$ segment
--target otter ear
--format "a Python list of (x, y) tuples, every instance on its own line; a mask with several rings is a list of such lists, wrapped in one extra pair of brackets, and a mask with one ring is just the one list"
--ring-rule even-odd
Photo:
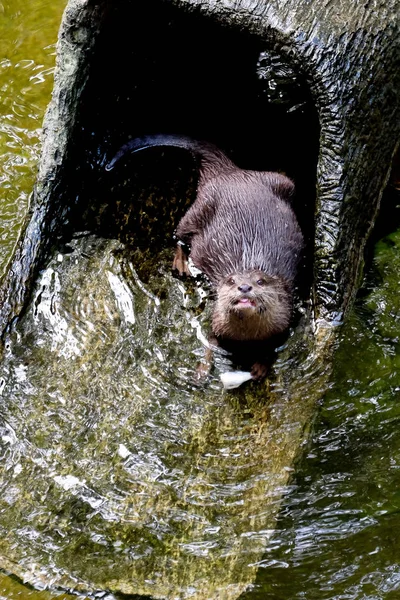
[(269, 185), (272, 189), (275, 194), (280, 197), (286, 200), (291, 200), (294, 195), (295, 191), (295, 187), (293, 181), (285, 175), (278, 173), (269, 172), (271, 173), (265, 173)]

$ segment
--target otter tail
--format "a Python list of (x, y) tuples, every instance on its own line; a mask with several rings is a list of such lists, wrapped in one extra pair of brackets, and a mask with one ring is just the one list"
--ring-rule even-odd
[(223, 170), (235, 168), (235, 166), (226, 155), (213, 144), (203, 141), (195, 140), (185, 136), (170, 134), (157, 134), (134, 138), (120, 148), (120, 149), (105, 168), (108, 171), (112, 170), (117, 162), (127, 153), (134, 153), (152, 147), (165, 147), (170, 146), (183, 148), (191, 152), (195, 157), (200, 159), (201, 170), (210, 176), (214, 175)]

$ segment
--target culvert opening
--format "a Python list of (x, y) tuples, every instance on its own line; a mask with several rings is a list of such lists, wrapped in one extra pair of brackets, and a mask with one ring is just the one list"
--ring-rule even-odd
[(135, 246), (154, 244), (174, 245), (173, 232), (181, 216), (195, 196), (197, 169), (191, 156), (179, 149), (152, 149), (123, 159), (110, 174), (105, 172), (104, 165), (129, 138), (151, 133), (178, 133), (215, 143), (241, 168), (284, 172), (295, 181), (297, 191), (294, 206), (308, 245), (304, 281), (311, 282), (314, 227), (315, 188), (319, 133), (317, 114), (306, 82), (284, 57), (271, 47), (271, 43), (241, 28), (229, 26), (215, 21), (196, 10), (173, 6), (162, 0), (149, 0), (145, 3), (119, 1), (110, 6), (90, 64), (89, 77), (83, 96), (72, 156), (69, 196), (76, 199), (71, 220), (74, 228), (84, 228), (121, 239)]

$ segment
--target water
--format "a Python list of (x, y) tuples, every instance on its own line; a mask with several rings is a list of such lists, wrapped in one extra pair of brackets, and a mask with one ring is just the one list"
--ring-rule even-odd
[(400, 408), (398, 401), (400, 386), (399, 357), (399, 311), (398, 280), (400, 235), (398, 231), (385, 238), (376, 246), (374, 264), (366, 296), (359, 301), (341, 332), (330, 389), (324, 397), (309, 449), (302, 459), (293, 482), (293, 489), (284, 502), (278, 530), (265, 558), (265, 565), (259, 577), (260, 592), (248, 597), (266, 598), (393, 599), (400, 597), (400, 557), (397, 541), (400, 532), (399, 493), (400, 438), (399, 431)]
[(21, 0), (5, 1), (0, 3), (0, 181), (1, 197), (0, 232), (0, 274), (2, 273), (14, 247), (22, 221), (28, 207), (30, 194), (33, 186), (40, 149), (40, 133), (44, 111), (49, 100), (52, 86), (57, 30), (66, 0), (25, 2)]
[[(29, 309), (6, 343), (6, 355), (0, 370), (3, 463), (6, 471), (1, 486), (1, 497), (7, 509), (0, 518), (1, 554), (18, 565), (16, 573), (35, 585), (46, 577), (50, 583), (81, 591), (105, 589), (163, 597), (236, 598), (252, 579), (273, 527), (297, 447), (302, 438), (307, 411), (292, 407), (293, 397), (267, 397), (268, 388), (251, 384), (234, 394), (223, 393), (217, 374), (228, 367), (225, 356), (216, 356), (215, 367), (205, 382), (197, 382), (196, 369), (204, 356), (208, 322), (207, 287), (199, 280), (179, 281), (171, 276), (169, 249), (158, 254), (126, 251), (121, 243), (82, 234), (54, 257), (39, 277)], [(280, 372), (290, 367), (282, 361)]]
[[(207, 288), (202, 281), (179, 282), (170, 275), (171, 249), (156, 254), (128, 253), (120, 242), (84, 234), (57, 252), (38, 279), (30, 308), (8, 341), (6, 357), (1, 367), (1, 399), (0, 558), (3, 568), (30, 582), (38, 591), (47, 586), (51, 591), (35, 592), (3, 574), (0, 580), (0, 596), (53, 599), (58, 589), (121, 591), (179, 597), (237, 597), (252, 583), (244, 598), (298, 599), (395, 599), (400, 597), (399, 492), (400, 439), (398, 421), (400, 310), (398, 287), (400, 233), (394, 232), (376, 245), (374, 262), (363, 293), (338, 337), (332, 374), (322, 361), (306, 352), (307, 345), (299, 338), (296, 365), (304, 369), (295, 389), (284, 387), (291, 364), (283, 350), (269, 386), (248, 385), (233, 393), (222, 393), (218, 372), (226, 367), (221, 356), (206, 383), (196, 383), (196, 367), (203, 355), (208, 321)], [(41, 119), (50, 91), (55, 35), (63, 3), (3, 3), (0, 88), (2, 93), (0, 171), (2, 180), (1, 257), (3, 269), (13, 247), (33, 184)], [(314, 417), (312, 430), (309, 436), (306, 424)]]

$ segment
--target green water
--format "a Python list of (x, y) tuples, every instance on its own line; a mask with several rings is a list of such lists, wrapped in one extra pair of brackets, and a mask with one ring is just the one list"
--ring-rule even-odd
[[(48, 585), (52, 592), (34, 592), (8, 576), (0, 577), (0, 598), (54, 598), (56, 588), (150, 592), (151, 588), (175, 590), (194, 580), (198, 590), (219, 586), (237, 596), (246, 580), (254, 583), (242, 597), (277, 600), (314, 599), (394, 600), (400, 597), (400, 403), (400, 297), (398, 293), (400, 265), (400, 232), (395, 232), (379, 241), (364, 293), (341, 330), (328, 391), (315, 392), (315, 372), (318, 367), (308, 356), (293, 405), (271, 407), (243, 392), (222, 396), (216, 370), (204, 390), (193, 384), (195, 366), (204, 349), (199, 337), (208, 320), (201, 291), (195, 284), (181, 285), (169, 275), (169, 253), (161, 257), (162, 267), (149, 282), (136, 275), (144, 257), (130, 261), (116, 242), (84, 238), (53, 259), (41, 276), (30, 311), (12, 338), (1, 373), (1, 411), (0, 546), (4, 568), (25, 577), (39, 590)], [(15, 244), (35, 177), (41, 121), (51, 91), (55, 38), (64, 2), (0, 3), (0, 179), (1, 183), (0, 262), (3, 270)], [(293, 457), (287, 440), (301, 440), (286, 429), (304, 421), (298, 414), (307, 403), (308, 390), (320, 399), (312, 434), (287, 488)], [(277, 366), (277, 374), (291, 368), (283, 359)], [(176, 312), (168, 312), (156, 299), (166, 301)], [(278, 527), (272, 535), (276, 512), (280, 508)], [(273, 409), (277, 423), (268, 426)]]
[(4, 272), (4, 268), (12, 252), (23, 218), (26, 213), (35, 177), (40, 148), (40, 134), (43, 115), (51, 94), (55, 56), (55, 42), (65, 0), (46, 1), (18, 0), (9, 1), (5, 0), (0, 3), (0, 201), (1, 205), (0, 218), (0, 273)]

